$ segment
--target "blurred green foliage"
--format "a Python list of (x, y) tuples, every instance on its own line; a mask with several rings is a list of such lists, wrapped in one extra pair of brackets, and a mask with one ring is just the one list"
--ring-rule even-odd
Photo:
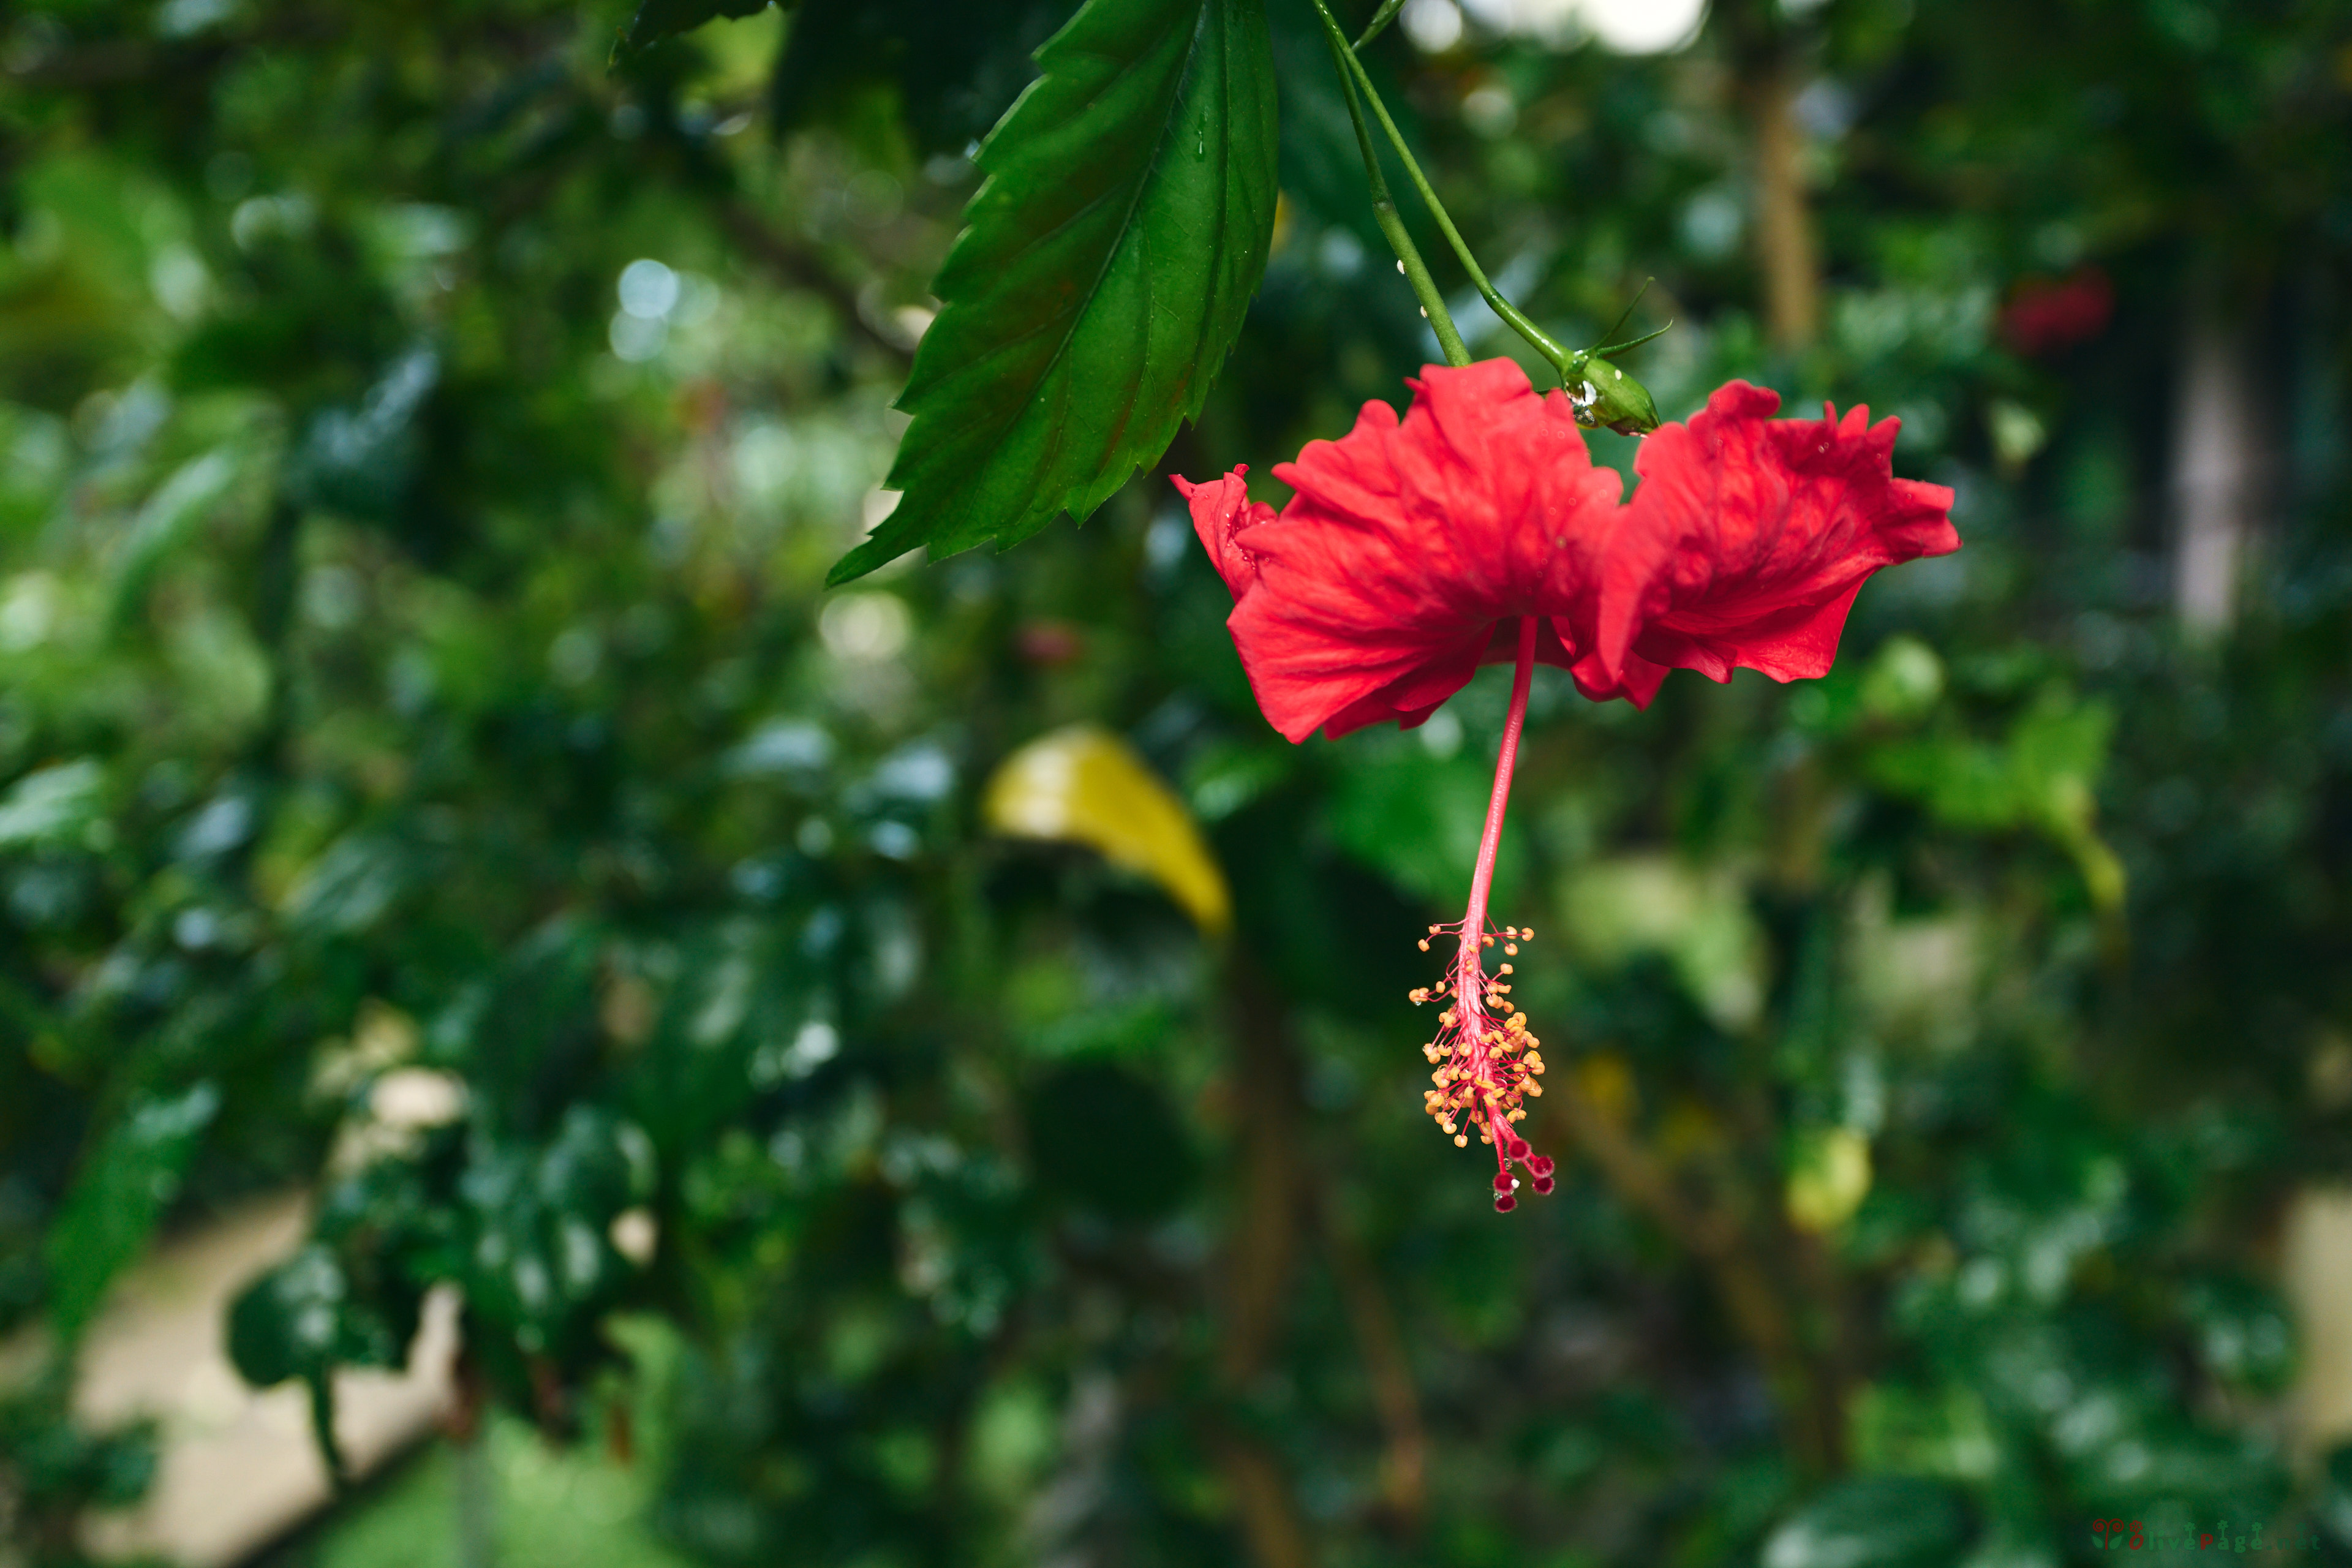
[[(76, 1514), (137, 1494), (146, 1448), (70, 1420), (72, 1342), (148, 1237), (260, 1187), (316, 1187), (312, 1240), (240, 1299), (228, 1329), (241, 1367), (266, 1381), (397, 1361), (430, 1286), (461, 1289), (469, 1377), (553, 1443), (592, 1442), (612, 1388), (637, 1386), (664, 1426), (640, 1457), (648, 1527), (693, 1562), (1600, 1564), (2064, 1564), (2104, 1549), (2095, 1521), (2267, 1529), (2352, 1555), (2352, 1460), (2297, 1468), (2284, 1416), (2297, 1340), (2274, 1276), (2284, 1205), (2352, 1159), (2352, 490), (2342, 443), (2352, 273), (2352, 17), (2341, 5), (2188, 0), (1724, 0), (1690, 48), (1643, 59), (1487, 25), (1431, 56), (1392, 28), (1367, 54), (1493, 274), (1564, 341), (1587, 342), (1647, 275), (1675, 327), (1640, 363), (1670, 418), (1731, 374), (1902, 416), (1901, 470), (1957, 486), (1964, 552), (1874, 582), (1823, 682), (1675, 680), (1640, 715), (1538, 681), (1497, 913), (1540, 933), (1515, 979), (1559, 1070), (1529, 1130), (1563, 1164), (1560, 1192), (1498, 1220), (1477, 1169), (1420, 1116), (1415, 936), (1458, 896), (1507, 692), (1491, 670), (1423, 730), (1287, 747), (1259, 719), (1221, 625), (1228, 602), (1161, 479), (1141, 476), (1085, 527), (821, 594), (824, 569), (879, 519), (910, 353), (976, 173), (960, 151), (1013, 100), (1053, 5), (768, 8), (613, 57), (620, 32), (742, 7), (54, 0), (0, 23), (0, 1327), (47, 1337), (48, 1367), (0, 1401), (0, 1529), (29, 1564), (77, 1562)], [(1348, 121), (1305, 8), (1274, 3), (1283, 205), (1266, 277), (1218, 388), (1161, 471), (1265, 470), (1431, 353), (1365, 210)], [(1118, 730), (1185, 795), (1234, 886), (1236, 935), (1205, 943), (1160, 890), (1082, 852), (990, 838), (977, 811), (989, 770), (1020, 742), (1081, 719)], [(2272, 481), (2242, 618), (2219, 637), (2175, 631), (2166, 555), (2184, 333), (2219, 299), (2251, 347)], [(1822, 303), (1811, 340), (1766, 321), (1753, 115), (1792, 95)], [(2092, 270), (2112, 301), (2030, 342), (2005, 329), (2031, 284)], [(1465, 289), (1455, 314), (1484, 353), (1515, 352)]]
[[(586, 1563), (604, 1568), (686, 1568), (694, 1562), (654, 1538), (646, 1515), (652, 1453), (643, 1464), (616, 1458), (601, 1445), (558, 1448), (540, 1441), (529, 1425), (509, 1416), (490, 1423), (480, 1451), (495, 1489), (490, 1534), (497, 1561), (512, 1568), (572, 1568)], [(421, 1562), (445, 1561), (454, 1554), (451, 1518), (462, 1505), (464, 1453), (442, 1447), (403, 1468), (312, 1531), (264, 1557), (268, 1568), (293, 1563), (322, 1568), (413, 1568)]]

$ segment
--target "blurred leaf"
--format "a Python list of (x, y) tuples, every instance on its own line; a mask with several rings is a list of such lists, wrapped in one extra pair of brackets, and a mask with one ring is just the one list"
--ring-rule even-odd
[(2338, 1543), (2352, 1548), (2352, 1444), (2336, 1446), (2327, 1455), (2323, 1469), (2323, 1482), (2316, 1511), (2324, 1526)]
[(1932, 710), (1944, 691), (1944, 665), (1933, 648), (1914, 636), (1899, 635), (1887, 638), (1869, 662), (1860, 684), (1859, 697), (1863, 710), (1873, 718), (1901, 722), (1924, 716)]
[(333, 1251), (314, 1242), (251, 1282), (229, 1306), (226, 1339), (230, 1361), (247, 1384), (262, 1388), (297, 1378), (306, 1384), (313, 1436), (330, 1475), (340, 1488), (346, 1478), (346, 1465), (336, 1436), (333, 1375), (338, 1365), (392, 1369), (404, 1365), (417, 1325), (414, 1290), (361, 1297)]
[(582, 1331), (592, 1307), (605, 1300), (634, 1273), (613, 1245), (609, 1229), (620, 1212), (650, 1195), (655, 1176), (653, 1150), (643, 1131), (600, 1105), (578, 1101), (567, 1110), (553, 1140), (540, 1149), (509, 1143), (478, 1153), (460, 1184), (472, 1231), (466, 1283), (467, 1308), (514, 1334), (517, 1342), (532, 1353), (553, 1352)]
[(355, 408), (328, 408), (314, 418), (289, 464), (287, 489), (303, 502), (370, 522), (394, 521), (410, 490), (421, 449), (416, 416), (441, 377), (440, 357), (429, 348), (416, 347), (399, 357)]
[(8, 1475), (12, 1549), (41, 1536), (40, 1523), (45, 1518), (77, 1522), (87, 1509), (121, 1508), (135, 1502), (148, 1490), (157, 1463), (154, 1423), (144, 1420), (92, 1432), (76, 1421), (71, 1401), (71, 1378), (54, 1369), (13, 1385), (0, 1396), (0, 1472)]
[(1223, 933), (1231, 923), (1231, 898), (1223, 874), (1184, 805), (1125, 742), (1101, 729), (1082, 725), (1061, 729), (1027, 744), (1004, 760), (988, 783), (982, 806), (983, 820), (992, 831), (1016, 837), (1083, 844), (1098, 851), (1113, 863), (1153, 879), (1210, 934)]
[[(1430, 754), (1414, 737), (1388, 736), (1372, 743), (1389, 747), (1381, 756), (1342, 766), (1333, 785), (1328, 819), (1335, 840), (1355, 859), (1388, 876), (1432, 906), (1451, 910), (1465, 901), (1477, 858), (1492, 790), (1492, 773), (1465, 752), (1444, 759)], [(1507, 815), (1502, 847), (1497, 855), (1493, 903), (1498, 918), (1507, 918), (1524, 860), (1525, 838), (1517, 823)]]
[(835, 742), (824, 727), (807, 719), (787, 718), (767, 721), (721, 758), (720, 766), (729, 776), (783, 780), (806, 786), (821, 778), (835, 754)]
[(1580, 952), (1604, 966), (1626, 965), (1650, 951), (1668, 954), (1681, 986), (1718, 1027), (1741, 1028), (1753, 1022), (1764, 1005), (1763, 973), (1769, 953), (1741, 881), (1720, 868), (1697, 867), (1679, 857), (1640, 853), (1586, 862), (1568, 873), (1559, 894), (1570, 938)]
[(1940, 817), (1962, 828), (2006, 828), (2053, 824), (2081, 809), (2078, 801), (2095, 783), (2105, 762), (2114, 715), (2099, 702), (2077, 703), (2069, 694), (2053, 689), (2036, 700), (2011, 723), (2001, 742), (1990, 745), (1954, 731), (1881, 746), (1871, 754), (1871, 771), (1886, 787), (1921, 799)]
[[(1385, 253), (1386, 245), (1367, 196), (1360, 150), (1320, 24), (1311, 6), (1277, 5), (1268, 10), (1274, 54), (1283, 95), (1280, 142), (1281, 185), (1286, 201), (1297, 209), (1286, 221), (1310, 219), (1312, 228), (1346, 230), (1374, 256)], [(1402, 90), (1386, 67), (1385, 51), (1370, 51), (1365, 61), (1417, 161), (1428, 167), (1434, 160), (1413, 95)], [(1367, 299), (1386, 301), (1397, 319), (1412, 321), (1416, 334), (1393, 347), (1418, 354), (1425, 349), (1409, 291), (1381, 285), (1351, 290), (1349, 305), (1364, 310)], [(1419, 236), (1426, 219), (1408, 202), (1402, 216)], [(1442, 243), (1433, 227), (1423, 240), (1424, 247)]]
[(1034, 534), (1066, 510), (1082, 519), (1164, 450), (1181, 421), (1197, 416), (1265, 267), (1276, 205), (1276, 90), (1265, 16), (1258, 0), (1092, 0), (1036, 57), (1044, 73), (990, 136), (976, 159), (989, 177), (967, 211), (967, 227), (933, 285), (944, 306), (923, 339), (900, 407), (913, 416), (887, 483), (902, 497), (874, 535), (835, 565), (827, 583), (849, 581), (921, 544), (937, 559), (994, 539), (1005, 546)]
[(119, 546), (112, 567), (108, 613), (110, 625), (120, 626), (138, 608), (160, 567), (190, 536), (239, 477), (238, 453), (225, 446), (194, 458), (172, 473), (141, 509)]
[(858, 91), (878, 82), (894, 86), (908, 129), (920, 150), (959, 154), (986, 134), (1031, 79), (1033, 53), (1071, 15), (1072, 0), (964, 0), (944, 6), (932, 0), (860, 0), (859, 4), (808, 5), (793, 21), (770, 89), (776, 133), (782, 136), (831, 111), (845, 122), (856, 123)]
[(1571, 1069), (1577, 1079), (1579, 1090), (1600, 1116), (1620, 1128), (1629, 1125), (1639, 1108), (1639, 1086), (1629, 1064), (1621, 1053), (1608, 1049), (1578, 1056)]
[(1847, 1127), (1817, 1130), (1801, 1138), (1786, 1184), (1785, 1208), (1792, 1223), (1804, 1229), (1819, 1233), (1835, 1229), (1852, 1216), (1871, 1190), (1873, 1170), (1869, 1141), (1864, 1134)]
[(1987, 744), (1954, 730), (1878, 746), (1868, 756), (1869, 772), (1883, 787), (1922, 801), (1937, 816), (1956, 826), (1975, 830), (2028, 828), (2039, 830), (2074, 857), (2096, 908), (2119, 909), (2125, 890), (2123, 867), (2095, 831), (2095, 787), (2105, 765), (2115, 718), (2111, 708), (2098, 701), (2080, 702), (2062, 689), (2047, 689), (2013, 721), (2000, 744)]
[(284, 912), (296, 928), (322, 933), (356, 934), (374, 925), (415, 879), (417, 855), (414, 847), (387, 834), (362, 829), (339, 838), (306, 869), (289, 889)]
[(1820, 1494), (1774, 1531), (1766, 1542), (1761, 1558), (1764, 1568), (1919, 1568), (1954, 1562), (1961, 1542), (1963, 1521), (1958, 1501), (1948, 1489), (1932, 1481), (1899, 1476), (1868, 1476), (1840, 1482)]
[[(643, 0), (633, 18), (622, 31), (609, 58), (613, 65), (647, 49), (662, 40), (688, 32), (717, 17), (740, 18), (751, 16), (767, 8), (772, 0)], [(797, 0), (782, 0), (785, 9), (790, 10)]]
[(255, 1279), (230, 1305), (227, 1326), (227, 1348), (231, 1361), (247, 1383), (267, 1388), (291, 1379), (321, 1376), (340, 1363), (388, 1369), (403, 1365), (415, 1325), (413, 1316), (388, 1321), (371, 1310), (373, 1303), (357, 1299), (341, 1263), (329, 1247), (313, 1243)]
[(1221, 742), (1202, 749), (1184, 772), (1184, 790), (1195, 817), (1207, 824), (1221, 822), (1289, 779), (1297, 770), (1300, 751), (1276, 737), (1271, 743)]
[(2203, 1359), (2215, 1373), (2242, 1387), (2265, 1394), (2284, 1391), (2293, 1380), (2297, 1365), (2295, 1333), (2284, 1302), (2271, 1289), (2249, 1279), (2216, 1277), (2189, 1284), (2182, 1292), (2182, 1304), (2198, 1334)]
[(1891, 1380), (1869, 1385), (1856, 1393), (1851, 1410), (1852, 1446), (1858, 1470), (1890, 1470), (1980, 1482), (1993, 1471), (2001, 1458), (2002, 1447), (1981, 1398), (1973, 1388), (1954, 1382), (1916, 1389)]
[(141, 1253), (167, 1206), (177, 1195), (184, 1174), (221, 1105), (221, 1093), (212, 1082), (202, 1082), (172, 1099), (139, 1099), (89, 1158), (64, 1201), (47, 1239), (46, 1255), (52, 1281), (51, 1321), (60, 1337), (71, 1341), (89, 1323), (114, 1275)]
[(94, 830), (103, 830), (105, 771), (92, 757), (40, 768), (17, 780), (0, 798), (0, 849), (56, 845), (85, 845)]
[(1031, 1154), (1042, 1186), (1108, 1217), (1134, 1221), (1154, 1219), (1172, 1210), (1194, 1181), (1198, 1163), (1176, 1114), (1159, 1089), (1132, 1070), (1107, 1061), (1074, 1062), (1045, 1076), (1026, 1105)]

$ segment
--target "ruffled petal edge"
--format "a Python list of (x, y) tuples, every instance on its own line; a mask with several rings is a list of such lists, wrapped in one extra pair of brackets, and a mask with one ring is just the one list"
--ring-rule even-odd
[(1217, 479), (1197, 483), (1171, 474), (1171, 482), (1187, 501), (1196, 533), (1211, 560), (1236, 602), (1255, 583), (1257, 574), (1255, 559), (1238, 536), (1248, 530), (1273, 520), (1276, 513), (1270, 504), (1249, 500), (1245, 480), (1247, 465), (1239, 465)]

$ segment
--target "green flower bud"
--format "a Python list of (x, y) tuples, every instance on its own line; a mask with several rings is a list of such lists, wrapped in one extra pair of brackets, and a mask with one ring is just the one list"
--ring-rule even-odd
[(1563, 380), (1578, 425), (1587, 428), (1608, 428), (1623, 435), (1643, 436), (1658, 427), (1661, 422), (1647, 387), (1609, 362), (1587, 353), (1571, 356), (1563, 369)]

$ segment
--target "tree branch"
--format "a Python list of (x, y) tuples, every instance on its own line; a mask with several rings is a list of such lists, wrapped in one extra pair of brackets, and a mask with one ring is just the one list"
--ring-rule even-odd
[(1794, 1321), (1759, 1252), (1722, 1204), (1694, 1205), (1679, 1191), (1667, 1166), (1584, 1095), (1570, 1072), (1547, 1078), (1545, 1101), (1559, 1131), (1589, 1156), (1620, 1200), (1644, 1215), (1701, 1262), (1733, 1327), (1759, 1359), (1776, 1395), (1785, 1438), (1802, 1468), (1817, 1475), (1833, 1474), (1841, 1466), (1844, 1444), (1842, 1404), (1801, 1344)]
[(1402, 1332), (1375, 1272), (1328, 1200), (1316, 1204), (1316, 1215), (1368, 1376), (1385, 1437), (1381, 1479), (1382, 1498), (1400, 1528), (1407, 1534), (1418, 1533), (1426, 1505), (1427, 1450), (1415, 1384)]
[[(1234, 1224), (1227, 1239), (1217, 1377), (1228, 1399), (1240, 1400), (1262, 1374), (1279, 1337), (1291, 1292), (1303, 1193), (1297, 1142), (1303, 1105), (1301, 1076), (1282, 1000), (1244, 957), (1236, 952), (1229, 962), (1227, 993), (1234, 1000), (1231, 1040), (1241, 1143), (1241, 1187), (1234, 1196)], [(1260, 1568), (1310, 1568), (1315, 1560), (1310, 1540), (1278, 1458), (1263, 1441), (1228, 1418), (1213, 1422), (1212, 1443), (1253, 1557)]]

